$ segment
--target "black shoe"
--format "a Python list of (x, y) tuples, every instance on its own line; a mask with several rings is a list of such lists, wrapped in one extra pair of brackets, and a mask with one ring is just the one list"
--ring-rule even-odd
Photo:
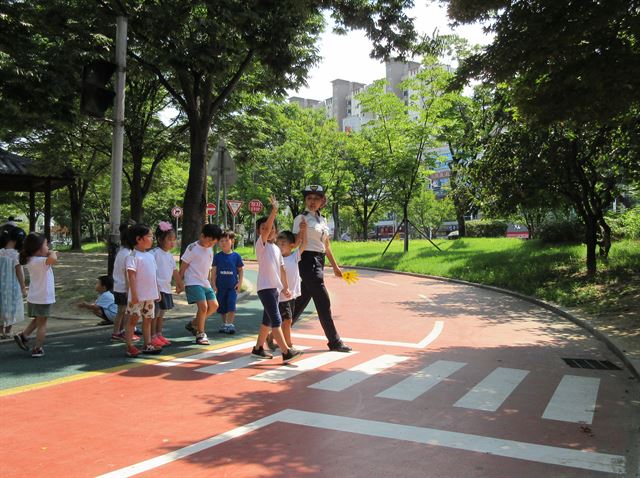
[(26, 351), (30, 350), (27, 344), (28, 340), (25, 336), (24, 338), (23, 332), (18, 334), (14, 335), (14, 339), (17, 344), (22, 350)]
[(352, 351), (352, 348), (348, 346), (341, 341), (333, 345), (329, 345), (329, 349), (332, 351), (347, 353)]
[(296, 359), (301, 357), (303, 353), (303, 351), (290, 348), (287, 353), (286, 353), (282, 355), (283, 363), (283, 364), (287, 364)]
[(191, 321), (190, 321), (185, 325), (185, 329), (190, 332), (193, 336), (197, 336), (197, 332), (193, 325)]
[(272, 359), (273, 355), (270, 353), (265, 351), (263, 347), (259, 347), (259, 348), (254, 346), (251, 354), (254, 358), (255, 357), (262, 359)]
[(268, 335), (266, 339), (266, 342), (269, 349), (273, 352), (278, 348), (278, 346), (274, 341), (271, 335)]

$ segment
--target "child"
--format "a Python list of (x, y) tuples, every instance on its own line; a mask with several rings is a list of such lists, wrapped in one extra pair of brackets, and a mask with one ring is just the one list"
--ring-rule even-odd
[[(161, 352), (161, 348), (151, 344), (151, 321), (154, 315), (154, 302), (160, 298), (156, 277), (157, 273), (156, 263), (153, 255), (148, 252), (153, 243), (153, 234), (148, 226), (141, 224), (136, 224), (129, 229), (128, 236), (128, 244), (131, 252), (126, 258), (125, 262), (129, 287), (128, 303), (126, 313), (129, 317), (125, 333), (126, 347), (126, 354), (130, 357), (137, 357), (141, 352), (147, 354), (156, 354)], [(135, 347), (132, 340), (134, 329), (139, 317), (142, 317), (143, 347), (142, 351)]]
[(177, 237), (171, 223), (162, 220), (157, 227), (155, 233), (158, 246), (151, 251), (156, 261), (157, 267), (157, 281), (160, 294), (160, 301), (156, 303), (155, 310), (155, 318), (152, 323), (152, 335), (151, 344), (160, 347), (170, 345), (172, 343), (163, 336), (163, 326), (164, 316), (166, 312), (174, 307), (171, 285), (172, 279), (176, 282), (176, 294), (181, 293), (184, 288), (184, 284), (178, 272), (172, 250), (175, 246)]
[(243, 279), (243, 269), (244, 265), (240, 255), (232, 250), (235, 237), (234, 231), (226, 231), (222, 235), (219, 241), (221, 251), (214, 255), (210, 279), (219, 304), (218, 311), (222, 317), (222, 326), (219, 330), (220, 333), (235, 334), (236, 331), (234, 322), (236, 307), (237, 295), (242, 285)]
[(23, 297), (27, 296), (24, 278), (23, 267), (19, 263), (19, 253), (25, 237), (25, 232), (20, 228), (13, 226), (6, 226), (0, 235), (0, 320), (2, 320), (2, 330), (0, 330), (0, 338), (5, 339), (11, 337), (11, 329), (15, 323), (24, 319), (24, 310)]
[[(302, 252), (304, 251), (306, 235), (306, 221), (300, 223), (300, 232), (296, 241), (296, 236), (290, 231), (282, 231), (277, 238), (277, 244), (282, 254), (288, 283), (291, 294), (290, 298), (285, 297), (281, 291), (278, 305), (282, 320), (282, 331), (288, 347), (292, 348), (291, 329), (295, 304), (295, 299), (301, 295), (301, 280), (298, 267)], [(267, 338), (267, 344), (273, 352), (277, 346), (274, 342), (270, 334)], [(299, 244), (299, 248), (295, 249)]]
[(277, 200), (272, 196), (270, 200), (272, 209), (268, 218), (260, 218), (256, 224), (256, 242), (255, 246), (258, 263), (258, 272), (257, 287), (258, 295), (264, 308), (263, 319), (257, 340), (252, 352), (253, 356), (264, 359), (270, 359), (274, 356), (264, 350), (264, 343), (270, 330), (282, 353), (283, 364), (286, 364), (302, 355), (301, 351), (288, 347), (281, 329), (282, 320), (278, 307), (278, 298), (281, 291), (285, 298), (290, 299), (291, 293), (288, 288), (287, 278), (282, 255), (279, 249), (274, 243), (277, 234), (275, 222), (278, 206)]
[(198, 241), (189, 245), (182, 256), (179, 275), (184, 282), (187, 300), (189, 304), (197, 303), (197, 312), (195, 318), (186, 324), (185, 328), (196, 337), (196, 344), (210, 345), (205, 330), (205, 324), (206, 318), (217, 310), (218, 304), (215, 294), (208, 279), (213, 260), (213, 247), (221, 237), (222, 232), (219, 226), (211, 224), (205, 224), (203, 228)]
[(28, 313), (32, 320), (22, 332), (14, 336), (14, 340), (21, 349), (28, 351), (28, 337), (37, 328), (36, 340), (31, 356), (35, 358), (39, 358), (44, 356), (43, 346), (46, 333), (46, 325), (47, 319), (50, 314), (51, 305), (55, 302), (55, 287), (52, 267), (57, 261), (57, 255), (55, 251), (50, 251), (45, 236), (31, 231), (26, 238), (20, 254), (20, 264), (25, 265), (29, 273), (30, 283), (27, 297)]
[[(113, 290), (114, 300), (117, 307), (117, 314), (114, 320), (114, 325), (111, 338), (112, 342), (125, 342), (125, 326), (123, 322), (125, 317), (128, 300), (127, 293), (128, 286), (127, 282), (125, 261), (126, 257), (130, 255), (131, 251), (128, 246), (128, 230), (136, 223), (129, 221), (120, 225), (119, 229), (120, 233), (120, 241), (121, 245), (117, 253), (114, 261), (113, 276), (114, 285)], [(140, 338), (134, 333), (132, 339), (135, 343)]]
[(118, 311), (118, 307), (115, 303), (114, 296), (112, 292), (113, 288), (113, 279), (107, 275), (99, 276), (94, 289), (99, 293), (97, 300), (93, 303), (82, 302), (78, 304), (78, 307), (90, 310), (93, 314), (102, 319), (103, 320), (96, 325), (109, 325), (113, 323)]

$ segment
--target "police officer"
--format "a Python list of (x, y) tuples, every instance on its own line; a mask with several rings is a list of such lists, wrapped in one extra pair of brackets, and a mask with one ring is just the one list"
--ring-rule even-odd
[(343, 343), (338, 334), (332, 317), (330, 299), (324, 283), (323, 271), (326, 256), (331, 264), (336, 277), (342, 277), (342, 273), (333, 256), (329, 242), (329, 228), (326, 220), (320, 213), (320, 208), (324, 205), (325, 193), (321, 185), (309, 185), (304, 188), (305, 211), (294, 219), (293, 230), (295, 235), (299, 234), (301, 221), (305, 221), (307, 225), (306, 246), (301, 256), (299, 267), (301, 279), (301, 295), (296, 299), (294, 312), (293, 323), (297, 321), (311, 299), (313, 299), (321, 325), (328, 340), (328, 346), (331, 351), (350, 352), (351, 348)]

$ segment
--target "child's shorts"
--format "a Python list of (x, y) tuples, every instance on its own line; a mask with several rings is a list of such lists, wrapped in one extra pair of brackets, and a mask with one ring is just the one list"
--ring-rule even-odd
[(278, 306), (282, 320), (293, 320), (294, 311), (295, 303), (295, 298), (284, 302), (279, 302)]
[(128, 300), (127, 293), (125, 292), (116, 292), (114, 291), (113, 293), (115, 305), (124, 306), (128, 305)]
[(28, 302), (27, 306), (28, 317), (50, 317), (51, 304), (36, 304)]
[(221, 314), (225, 314), (229, 312), (236, 312), (237, 293), (235, 288), (219, 288), (217, 294), (217, 298), (219, 305), (217, 312)]
[(163, 312), (170, 309), (174, 308), (174, 304), (172, 294), (168, 293), (160, 292), (160, 301), (155, 303), (155, 317), (158, 317), (162, 315), (161, 311)]
[(202, 301), (212, 301), (216, 300), (216, 296), (212, 288), (206, 288), (202, 286), (198, 285), (191, 285), (185, 287), (185, 291), (188, 303), (191, 304)]
[(144, 301), (140, 301), (135, 304), (128, 303), (126, 311), (127, 315), (131, 316), (134, 315), (138, 316), (142, 318), (154, 318), (154, 300), (148, 300)]

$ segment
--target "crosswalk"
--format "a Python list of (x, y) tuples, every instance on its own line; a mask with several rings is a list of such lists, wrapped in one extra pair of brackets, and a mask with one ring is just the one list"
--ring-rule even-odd
[[(403, 402), (411, 402), (423, 396), (469, 365), (465, 362), (438, 360), (417, 371), (409, 372), (395, 372), (393, 368), (411, 359), (406, 355), (383, 354), (332, 374), (307, 386), (311, 389), (340, 393), (367, 380), (373, 380), (385, 371), (394, 371), (395, 375), (402, 374), (404, 378), (376, 394), (375, 397)], [(542, 415), (542, 419), (584, 424), (592, 424), (594, 416), (601, 378), (572, 375), (567, 374), (561, 378)], [(522, 369), (499, 367), (489, 371), (486, 376), (450, 405), (454, 407), (487, 412), (497, 412), (514, 392), (522, 386), (530, 372)], [(257, 359), (248, 354), (225, 361), (225, 355), (247, 349), (249, 341), (233, 346), (159, 364), (165, 367), (179, 365), (213, 357), (221, 358), (217, 363), (192, 369), (198, 373), (221, 375), (267, 363), (278, 363), (279, 358), (275, 357), (273, 362)], [(358, 351), (347, 354), (329, 351), (312, 355), (299, 360), (292, 365), (283, 365), (249, 376), (249, 380), (272, 383), (280, 383), (330, 364), (358, 356)], [(305, 350), (310, 347), (298, 347)]]

